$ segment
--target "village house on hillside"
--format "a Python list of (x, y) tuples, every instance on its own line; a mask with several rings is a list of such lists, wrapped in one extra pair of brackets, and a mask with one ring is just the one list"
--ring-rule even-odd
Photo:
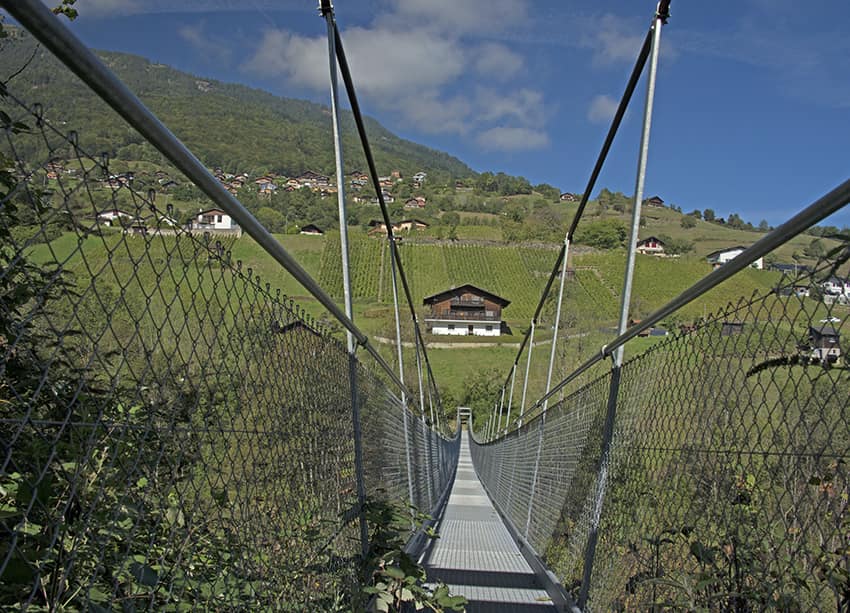
[(850, 280), (840, 278), (835, 276), (831, 276), (820, 285), (824, 294), (832, 296), (840, 296), (838, 295), (850, 296)]
[[(402, 231), (423, 230), (429, 227), (429, 224), (423, 221), (415, 219), (406, 219), (392, 224), (392, 230), (394, 233)], [(367, 233), (371, 235), (378, 234), (387, 234), (386, 226), (384, 222), (379, 220), (371, 220), (368, 225), (371, 229)]]
[(323, 235), (324, 233), (319, 227), (314, 224), (307, 224), (300, 229), (300, 234), (307, 235)]
[(430, 306), (430, 316), (425, 318), (426, 326), (431, 333), (438, 335), (461, 335), (500, 336), (504, 324), (501, 318), (502, 309), (509, 305), (510, 301), (492, 293), (469, 284), (458, 287), (424, 298), (423, 305)]
[(135, 215), (119, 209), (115, 208), (101, 211), (96, 216), (98, 222), (104, 223), (105, 225), (112, 226), (116, 224), (117, 221), (119, 223), (123, 221), (129, 222), (135, 218)]
[(642, 254), (659, 255), (663, 255), (665, 252), (665, 242), (655, 236), (651, 236), (638, 241), (636, 248), (637, 252)]
[(208, 209), (199, 212), (191, 224), (190, 230), (231, 233), (241, 235), (241, 227), (233, 221), (230, 215), (220, 209)]
[(663, 199), (656, 195), (650, 198), (646, 199), (643, 203), (648, 206), (659, 207), (664, 207), (665, 203)]
[(316, 189), (327, 188), (330, 184), (330, 179), (328, 176), (313, 172), (308, 170), (295, 178), (296, 186), (299, 187), (307, 187), (311, 189)]
[[(748, 248), (744, 246), (736, 246), (714, 251), (706, 256), (708, 263), (712, 264), (715, 269), (727, 263), (735, 258)], [(761, 270), (764, 268), (763, 258), (759, 258), (751, 264), (752, 267)]]
[(409, 209), (415, 209), (424, 208), (426, 205), (426, 198), (422, 196), (416, 196), (408, 199), (405, 203), (404, 208)]
[(833, 326), (827, 325), (810, 326), (809, 331), (809, 340), (811, 344), (811, 359), (815, 360), (822, 363), (836, 363), (839, 359), (841, 355), (840, 342), (840, 334)]
[(560, 201), (567, 202), (579, 202), (580, 198), (577, 194), (566, 192), (560, 194)]

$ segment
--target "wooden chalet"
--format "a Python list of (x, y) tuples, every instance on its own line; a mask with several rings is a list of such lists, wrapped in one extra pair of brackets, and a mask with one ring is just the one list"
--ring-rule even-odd
[(665, 250), (665, 242), (655, 236), (651, 236), (638, 241), (636, 247), (637, 253), (645, 254), (658, 255), (664, 254)]
[(465, 284), (424, 298), (423, 305), (430, 306), (430, 314), (425, 320), (427, 328), (431, 333), (438, 335), (459, 335), (500, 336), (503, 326), (502, 309), (510, 305), (509, 301), (497, 295), (470, 284)]
[(811, 344), (811, 359), (824, 363), (836, 363), (841, 356), (840, 341), (840, 334), (833, 326), (827, 325), (810, 326), (809, 331), (809, 340)]
[(319, 227), (314, 224), (307, 224), (300, 229), (300, 234), (309, 235), (322, 235), (325, 233)]

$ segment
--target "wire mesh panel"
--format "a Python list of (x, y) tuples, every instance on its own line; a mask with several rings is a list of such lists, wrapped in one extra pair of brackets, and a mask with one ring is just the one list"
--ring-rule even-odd
[(847, 465), (850, 454), (850, 383), (843, 353), (847, 307), (823, 292), (824, 283), (833, 276), (846, 253), (802, 277), (785, 279), (773, 293), (731, 307), (695, 330), (649, 351), (625, 364), (612, 452), (612, 477), (602, 516), (590, 603), (595, 610), (623, 607), (640, 611), (655, 606), (725, 610), (846, 610), (850, 607), (848, 478)]
[(608, 394), (609, 377), (604, 375), (578, 389), (537, 417), (493, 443), (483, 444), (472, 441), (471, 450), (476, 471), (496, 504), (517, 530), (545, 560), (550, 569), (563, 569), (561, 576), (581, 576), (581, 563), (591, 509), (587, 508), (588, 492), (593, 488), (601, 447), (601, 434)]
[[(0, 479), (0, 607), (60, 610), (212, 609), (217, 610), (331, 610), (353, 586), (359, 548), (349, 356), (340, 341), (230, 254), (239, 227), (220, 232), (204, 226), (221, 225), (227, 213), (211, 210), (190, 229), (178, 224), (155, 191), (131, 173), (111, 173), (108, 159), (87, 156), (74, 135), (56, 131), (35, 106), (31, 109), (3, 91), (0, 160), (0, 439), (3, 451)], [(364, 470), (367, 489), (407, 500), (408, 476), (396, 437), (408, 412), (377, 375), (360, 363), (356, 396), (363, 412)], [(458, 444), (421, 425), (407, 433), (419, 446), (413, 461), (420, 467), (427, 448), (445, 460), (413, 474), (415, 492), (428, 480), (437, 494), (446, 487)]]
[[(850, 384), (844, 351), (850, 291), (836, 273), (846, 269), (847, 241), (815, 270), (783, 279), (768, 295), (755, 295), (628, 361), (621, 370), (610, 455), (602, 483), (599, 476), (605, 414), (612, 383), (610, 374), (594, 380), (549, 409), (544, 426), (542, 416), (493, 443), (472, 446), (477, 471), (493, 497), (522, 534), (527, 521), (529, 541), (566, 586), (577, 591), (584, 571), (584, 555), (595, 514), (602, 504), (587, 609), (592, 610), (765, 610), (846, 610), (850, 604), (849, 552), (850, 516), (847, 465), (850, 454)], [(528, 467), (539, 444), (537, 476)]]

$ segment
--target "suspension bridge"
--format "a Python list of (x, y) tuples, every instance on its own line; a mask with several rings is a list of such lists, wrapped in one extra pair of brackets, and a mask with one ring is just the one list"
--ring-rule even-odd
[[(39, 104), (4, 84), (1, 92), (3, 139), (0, 163), (0, 352), (0, 437), (4, 446), (0, 492), (0, 603), (4, 609), (61, 611), (214, 610), (383, 610), (424, 597), (445, 610), (462, 605), (439, 597), (442, 584), (465, 598), (467, 611), (735, 610), (846, 610), (850, 608), (849, 386), (839, 325), (822, 325), (845, 306), (818, 298), (823, 281), (847, 270), (847, 238), (816, 267), (785, 278), (771, 292), (748, 297), (645, 351), (625, 353), (633, 339), (850, 202), (850, 180), (833, 189), (638, 324), (628, 324), (660, 42), (670, 2), (659, 3), (578, 208), (517, 354), (486, 419), (476, 422), (468, 409), (442, 406), (412, 290), (405, 275), (332, 6), (320, 3), (327, 34), (340, 221), (346, 219), (337, 71), (341, 74), (387, 230), (394, 304), (394, 356), (377, 348), (354, 322), (346, 226), (340, 226), (344, 297), (341, 307), (191, 152), (38, 0), (3, 0), (0, 4), (223, 212), (326, 310), (317, 320), (232, 254), (228, 242), (178, 224), (170, 207), (131, 180), (115, 185), (104, 203), (97, 189), (110, 174), (109, 158), (86, 151), (77, 133), (55, 123)], [(566, 369), (559, 354), (568, 341), (562, 314), (571, 243), (625, 113), (645, 71), (647, 92), (617, 335)], [(147, 223), (117, 231), (98, 221), (97, 212), (119, 204)], [(544, 393), (537, 399), (527, 395), (534, 347), (547, 358)], [(424, 565), (423, 596), (407, 580), (403, 554)], [(396, 552), (385, 530), (395, 525), (404, 545)]]

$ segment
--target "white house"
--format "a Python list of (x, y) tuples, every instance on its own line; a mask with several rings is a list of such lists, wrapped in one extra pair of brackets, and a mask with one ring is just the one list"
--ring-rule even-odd
[(637, 252), (643, 254), (662, 255), (665, 251), (665, 242), (655, 236), (651, 236), (638, 241), (636, 247)]
[(128, 222), (134, 219), (136, 216), (119, 209), (108, 209), (102, 211), (97, 214), (97, 220), (110, 226), (114, 225), (117, 220), (123, 219)]
[[(714, 266), (715, 269), (727, 263), (745, 251), (748, 248), (744, 246), (737, 246), (716, 251), (711, 253), (706, 256), (707, 261)], [(764, 268), (763, 258), (759, 258), (750, 265), (754, 268), (761, 270)]]
[(833, 276), (822, 283), (823, 293), (832, 296), (840, 296), (838, 295), (850, 296), (850, 280), (844, 280)]
[(193, 229), (202, 230), (223, 230), (225, 231), (238, 229), (238, 225), (234, 223), (231, 217), (225, 211), (218, 209), (210, 209), (199, 212), (193, 225)]

